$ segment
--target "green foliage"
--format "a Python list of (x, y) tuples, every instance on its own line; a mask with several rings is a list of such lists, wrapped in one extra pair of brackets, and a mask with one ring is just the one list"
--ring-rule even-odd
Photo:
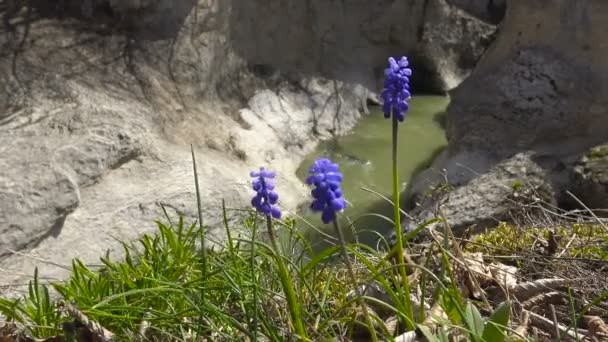
[[(511, 313), (511, 306), (510, 302), (503, 302), (498, 306), (487, 320), (484, 319), (476, 306), (469, 302), (463, 315), (456, 320), (462, 321), (464, 325), (460, 327), (468, 333), (468, 340), (474, 342), (503, 342), (507, 336), (508, 325)], [(445, 342), (450, 341), (445, 326), (441, 326), (436, 333), (433, 333), (429, 327), (420, 324), (418, 327), (428, 341), (435, 342)]]
[(592, 148), (590, 152), (587, 153), (588, 158), (593, 159), (597, 159), (604, 158), (608, 156), (608, 146), (606, 145), (603, 145)]
[(494, 311), (485, 325), (482, 336), (482, 340), (487, 341), (493, 341), (500, 342), (504, 341), (511, 313), (511, 305), (508, 301), (500, 304)]
[(29, 335), (41, 338), (45, 338), (53, 336), (60, 332), (59, 328), (61, 321), (59, 310), (49, 295), (48, 287), (39, 283), (38, 274), (38, 269), (35, 270), (33, 281), (30, 281), (28, 287), (28, 295), (21, 299), (11, 300), (0, 298), (0, 313), (10, 319), (23, 325)]
[(476, 306), (471, 303), (468, 303), (465, 314), (464, 321), (469, 333), (469, 339), (474, 342), (503, 342), (506, 336), (506, 330), (510, 315), (511, 306), (509, 302), (504, 302), (497, 307), (487, 322), (484, 320)]
[[(558, 227), (553, 229), (529, 227), (523, 228), (502, 222), (494, 229), (481, 234), (474, 239), (473, 244), (469, 245), (469, 250), (475, 252), (482, 252), (487, 254), (506, 253), (517, 254), (523, 252), (527, 252), (534, 251), (539, 240), (540, 239), (544, 241), (548, 240), (553, 233), (558, 239), (558, 250), (566, 249), (566, 256), (572, 257), (587, 258), (603, 260), (608, 260), (608, 232), (602, 225), (584, 224), (573, 224), (570, 228)], [(571, 240), (570, 245), (567, 243)]]
[[(342, 339), (355, 333), (357, 327), (366, 326), (357, 310), (357, 297), (353, 297), (353, 281), (341, 264), (336, 262), (342, 247), (334, 246), (314, 255), (308, 243), (296, 229), (292, 220), (277, 221), (278, 235), (283, 237), (281, 246), (276, 249), (254, 235), (261, 221), (253, 211), (239, 229), (240, 235), (225, 222), (228, 241), (223, 249), (206, 253), (206, 274), (202, 276), (199, 227), (195, 224), (188, 225), (181, 219), (174, 223), (157, 222), (158, 234), (144, 236), (132, 244), (123, 244), (123, 258), (117, 261), (108, 254), (101, 258), (102, 266), (92, 267), (74, 259), (70, 277), (65, 281), (51, 284), (60, 298), (79, 310), (90, 319), (116, 334), (118, 340), (129, 341), (140, 338), (169, 341), (202, 338), (217, 341), (229, 341), (245, 339), (279, 341), (295, 338), (295, 327), (290, 305), (298, 305), (303, 326), (310, 340)], [(417, 317), (408, 316), (408, 308), (398, 272), (383, 254), (366, 245), (354, 244), (344, 246), (352, 259), (354, 273), (358, 283), (376, 282), (386, 293), (387, 302), (374, 302), (374, 317), (379, 340), (392, 340), (383, 322), (377, 315), (380, 307), (384, 316), (395, 316), (416, 326), (429, 341), (446, 341), (456, 329), (469, 340), (478, 342), (503, 341), (509, 336), (511, 307), (509, 301), (498, 305), (488, 317), (482, 317), (478, 305), (462, 297), (449, 250), (444, 249), (446, 241), (436, 241), (433, 248), (439, 252), (440, 273), (422, 267), (421, 290), (428, 289), (434, 295), (422, 298), (421, 306), (440, 307), (446, 318), (438, 318), (439, 327), (432, 328), (425, 323), (434, 313), (415, 312)], [(20, 325), (28, 336), (46, 338), (62, 334), (62, 324), (74, 319), (52, 300), (47, 286), (40, 283), (36, 272), (26, 295), (16, 300), (0, 299), (0, 314)], [(511, 241), (518, 232), (508, 225), (500, 225), (498, 232), (504, 235), (490, 233), (482, 237), (487, 242), (506, 244), (513, 241), (513, 247), (524, 248), (533, 240)], [(595, 227), (581, 225), (568, 229), (583, 239), (603, 238), (603, 232)], [(284, 284), (286, 277), (290, 279), (294, 292), (290, 303)], [(281, 258), (285, 268), (282, 272), (276, 258)], [(537, 230), (539, 236), (546, 236), (544, 230)], [(146, 323), (150, 328), (141, 330)]]

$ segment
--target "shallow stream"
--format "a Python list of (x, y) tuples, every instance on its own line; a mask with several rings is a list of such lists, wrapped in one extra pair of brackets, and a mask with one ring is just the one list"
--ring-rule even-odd
[[(392, 198), (391, 153), (391, 121), (384, 118), (380, 107), (372, 107), (370, 115), (363, 117), (351, 133), (333, 140), (321, 143), (316, 150), (304, 160), (297, 172), (298, 177), (305, 181), (308, 174), (308, 170), (314, 160), (321, 157), (327, 157), (340, 165), (340, 171), (344, 173), (343, 189), (348, 205), (340, 220), (342, 228), (351, 241), (356, 234), (360, 242), (374, 244), (380, 234), (386, 234), (391, 228), (391, 224), (379, 217), (368, 214), (383, 215), (393, 219), (392, 206), (377, 195), (361, 188), (366, 188)], [(430, 161), (446, 144), (445, 133), (441, 123), (445, 109), (449, 101), (447, 97), (439, 96), (416, 96), (411, 101), (410, 111), (399, 129), (399, 163), (401, 190), (405, 190), (406, 186), (416, 172), (427, 165)], [(326, 246), (321, 235), (308, 225), (314, 225), (333, 236), (333, 226), (323, 225), (320, 220), (320, 215), (313, 214), (308, 208), (303, 208), (299, 214), (309, 223), (298, 221), (298, 227), (317, 248)]]

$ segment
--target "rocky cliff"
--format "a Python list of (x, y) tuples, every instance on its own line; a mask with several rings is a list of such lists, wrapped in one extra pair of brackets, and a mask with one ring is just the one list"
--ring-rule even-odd
[(444, 173), (454, 190), (415, 210), (422, 216), (432, 215), (433, 209), (438, 203), (444, 203), (444, 212), (457, 230), (477, 222), (479, 229), (496, 224), (497, 220), (510, 219), (510, 205), (505, 204), (515, 182), (529, 187), (532, 191), (541, 193), (549, 203), (568, 205), (571, 199), (564, 191), (571, 190), (584, 202), (597, 203), (597, 194), (606, 194), (606, 188), (591, 190), (587, 187), (605, 186), (595, 174), (602, 174), (602, 167), (581, 158), (591, 147), (608, 141), (608, 64), (605, 57), (608, 53), (608, 46), (605, 35), (608, 30), (608, 3), (601, 0), (580, 1), (572, 0), (549, 0), (545, 1), (508, 1), (506, 14), (494, 43), (480, 61), (471, 76), (451, 92), (452, 100), (447, 113), (447, 126), (448, 148), (434, 163), (430, 170), (423, 172), (416, 180), (412, 188), (415, 199), (422, 201), (422, 195), (430, 185), (444, 182)]
[(413, 1), (325, 1), (133, 0), (129, 1), (97, 0), (29, 1), (13, 0), (0, 3), (0, 150), (0, 284), (23, 282), (39, 264), (41, 277), (62, 278), (73, 256), (92, 263), (108, 249), (114, 253), (120, 248), (117, 239), (129, 240), (156, 230), (152, 220), (159, 219), (163, 204), (171, 215), (185, 215), (191, 222), (196, 216), (190, 143), (197, 152), (205, 223), (210, 226), (212, 240), (221, 242), (220, 213), (221, 200), (238, 209), (249, 205), (248, 171), (263, 165), (278, 171), (282, 207), (293, 208), (307, 193), (294, 174), (302, 157), (312, 150), (318, 140), (349, 131), (364, 110), (366, 98), (376, 90), (388, 55), (409, 54), (419, 66), (418, 85), (438, 92), (453, 87), (469, 73), (491, 39), (496, 27), (484, 14), (444, 0)]

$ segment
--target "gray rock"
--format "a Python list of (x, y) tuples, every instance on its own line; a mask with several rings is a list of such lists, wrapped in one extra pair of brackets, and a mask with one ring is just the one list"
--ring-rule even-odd
[[(441, 189), (437, 199), (415, 209), (411, 214), (416, 217), (416, 221), (409, 220), (404, 223), (405, 231), (411, 231), (416, 228), (418, 222), (424, 222), (439, 216), (438, 208), (440, 207), (454, 233), (459, 234), (469, 227), (475, 225), (473, 232), (480, 232), (487, 228), (492, 228), (502, 221), (510, 221), (521, 216), (516, 212), (521, 212), (521, 205), (534, 202), (557, 205), (557, 192), (546, 170), (535, 161), (535, 156), (531, 153), (520, 153), (498, 164), (482, 175), (472, 180), (468, 184), (455, 188)], [(439, 223), (433, 226), (438, 227)]]
[[(608, 145), (601, 145), (591, 148), (578, 162), (574, 169), (572, 182), (573, 186), (572, 193), (587, 206), (593, 209), (608, 209)], [(573, 204), (578, 206), (577, 202)]]
[[(283, 70), (297, 73), (306, 72), (317, 72), (346, 81), (360, 83), (371, 89), (381, 89), (388, 55), (407, 55), (411, 57), (415, 70), (412, 79), (415, 88), (438, 92), (449, 90), (460, 83), (469, 73), (485, 50), (492, 36), (496, 31), (496, 27), (443, 0), (373, 1), (364, 3), (344, 1), (329, 1), (323, 0), (291, 2), (254, 0), (240, 2), (233, 10), (236, 19), (241, 24), (231, 27), (237, 53), (252, 63), (275, 66)], [(274, 19), (260, 21), (260, 16)]]
[[(531, 184), (533, 189), (539, 186), (546, 189), (547, 199), (561, 203), (566, 199), (565, 190), (576, 188), (581, 195), (592, 188), (594, 193), (589, 200), (597, 205), (602, 192), (600, 185), (591, 185), (588, 181), (602, 173), (600, 165), (594, 165), (597, 171), (585, 170), (584, 161), (571, 178), (576, 160), (590, 148), (606, 142), (608, 129), (608, 65), (604, 62), (608, 49), (601, 32), (608, 30), (608, 3), (601, 0), (582, 2), (571, 0), (557, 0), (546, 2), (510, 1), (497, 38), (483, 56), (470, 76), (450, 93), (452, 100), (447, 111), (447, 127), (448, 147), (432, 164), (430, 169), (422, 173), (414, 180), (409, 194), (414, 202), (422, 202), (430, 188), (446, 183), (454, 190), (446, 195), (434, 197), (417, 209), (422, 217), (430, 217), (438, 204), (445, 202), (446, 216), (457, 229), (472, 224), (486, 226), (504, 218), (510, 209), (509, 202), (504, 202), (512, 182), (518, 180), (522, 185)], [(533, 172), (505, 173), (502, 167), (511, 163), (520, 164)], [(527, 161), (516, 156), (530, 156)], [(554, 39), (556, 31), (561, 39)]]
[(496, 30), (496, 26), (485, 22), (456, 6), (449, 5), (447, 0), (431, 0), (426, 2), (423, 8), (424, 22), (418, 34), (420, 41), (416, 55), (428, 70), (428, 74), (423, 75), (424, 79), (417, 79), (413, 76), (413, 85), (431, 90), (451, 90), (460, 84), (471, 72), (493, 39)]
[(506, 0), (448, 0), (449, 4), (456, 6), (477, 17), (487, 22), (496, 24), (500, 22), (504, 16), (506, 8)]
[[(599, 32), (608, 29), (608, 23), (604, 24), (606, 3), (600, 0), (583, 3), (572, 0), (559, 0), (544, 5), (530, 2), (514, 2), (507, 7), (507, 14), (494, 44), (484, 56), (471, 76), (451, 93), (452, 100), (447, 113), (447, 131), (450, 155), (454, 155), (461, 151), (480, 151), (499, 160), (518, 152), (533, 149), (544, 154), (560, 155), (579, 154), (590, 147), (605, 141), (608, 128), (608, 65), (602, 61), (608, 51)], [(554, 32), (563, 32), (562, 40), (553, 39)]]
[[(548, 48), (535, 48), (522, 49), (498, 66), (491, 72), (478, 76), (478, 82), (467, 82), (453, 92), (453, 100), (448, 108), (447, 131), (451, 152), (473, 150), (479, 150), (495, 156), (507, 156), (513, 153), (527, 149), (535, 149), (559, 152), (555, 147), (565, 142), (572, 144), (588, 144), (593, 141), (605, 139), (601, 134), (589, 136), (589, 123), (594, 122), (601, 126), (608, 125), (604, 114), (589, 112), (589, 104), (598, 100), (591, 86), (595, 77), (587, 66), (573, 63), (564, 55)], [(484, 96), (473, 96), (473, 94), (484, 94)]]
[[(2, 206), (0, 213), (0, 257), (10, 254), (10, 250), (17, 251), (27, 247), (31, 248), (47, 237), (59, 235), (67, 216), (73, 212), (79, 204), (80, 200), (78, 185), (68, 172), (45, 157), (50, 150), (41, 144), (31, 144), (32, 136), (27, 139), (8, 139), (3, 136), (0, 140), (0, 168), (4, 171), (0, 172), (0, 202)], [(21, 151), (8, 150), (12, 143), (20, 147)], [(33, 156), (27, 163), (23, 162), (25, 156)]]

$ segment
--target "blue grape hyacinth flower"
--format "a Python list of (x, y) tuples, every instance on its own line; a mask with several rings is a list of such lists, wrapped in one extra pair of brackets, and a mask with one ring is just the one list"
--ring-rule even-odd
[(275, 173), (266, 170), (262, 166), (258, 172), (254, 171), (250, 173), (251, 177), (257, 178), (252, 183), (252, 188), (256, 193), (251, 202), (252, 206), (256, 208), (257, 211), (267, 216), (271, 216), (277, 219), (281, 217), (281, 213), (276, 204), (278, 200), (278, 195), (274, 190), (275, 186), (274, 182), (269, 179), (275, 178)]
[(332, 222), (336, 217), (336, 212), (342, 211), (346, 206), (346, 201), (344, 200), (342, 191), (340, 186), (343, 176), (339, 171), (339, 166), (327, 158), (322, 158), (315, 161), (309, 172), (310, 176), (306, 179), (307, 184), (316, 186), (311, 192), (313, 199), (311, 209), (315, 212), (322, 212), (321, 218), (322, 222), (326, 224)]
[(384, 89), (381, 94), (383, 101), (383, 110), (385, 118), (390, 118), (391, 114), (400, 122), (404, 121), (405, 115), (409, 108), (409, 104), (408, 102), (411, 97), (410, 88), (410, 77), (413, 71), (408, 67), (409, 63), (407, 57), (403, 56), (398, 62), (392, 57), (388, 58), (389, 67), (385, 69), (385, 76)]

